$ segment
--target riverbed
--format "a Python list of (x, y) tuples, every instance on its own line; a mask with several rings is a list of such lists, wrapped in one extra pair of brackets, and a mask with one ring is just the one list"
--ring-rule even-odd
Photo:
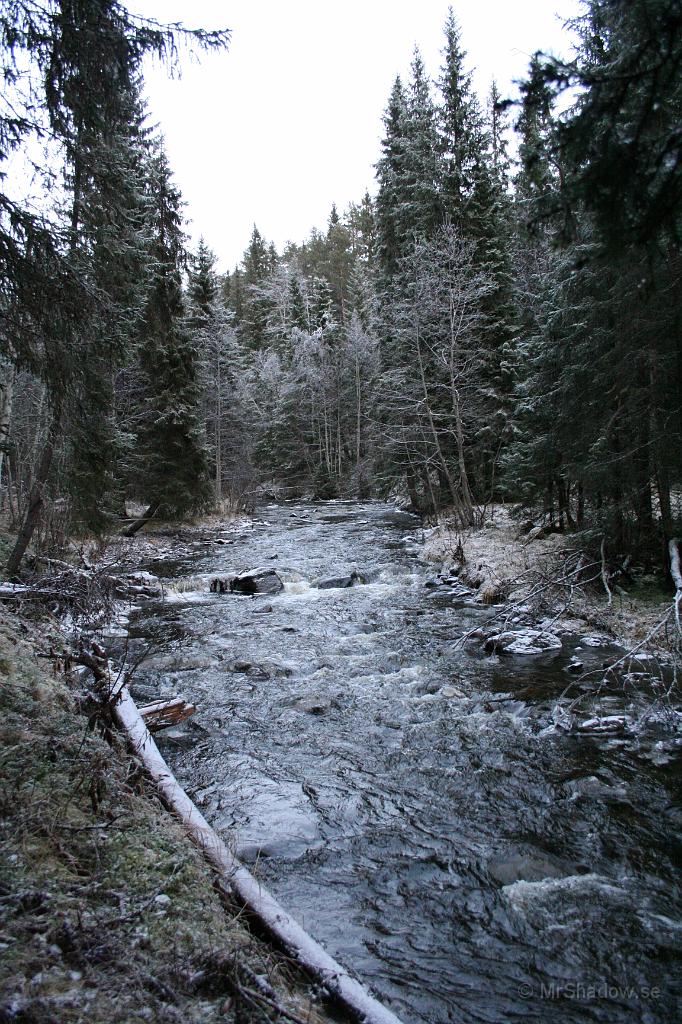
[[(167, 576), (164, 600), (147, 604), (130, 624), (133, 655), (149, 648), (132, 689), (141, 699), (179, 693), (199, 706), (195, 718), (160, 742), (171, 768), (216, 829), (309, 932), (381, 997), (408, 1024), (534, 1020), (549, 1022), (618, 1021), (668, 1022), (680, 1018), (681, 902), (678, 870), (680, 751), (664, 715), (649, 715), (635, 688), (595, 685), (600, 714), (623, 714), (637, 725), (614, 736), (558, 728), (573, 661), (580, 658), (588, 689), (619, 651), (573, 638), (543, 655), (504, 657), (456, 641), (492, 613), (419, 559), (419, 521), (381, 502), (270, 505), (236, 531), (229, 527), (195, 558), (150, 568)], [(280, 594), (254, 597), (209, 593), (209, 580), (256, 566), (275, 568), (286, 586)], [(320, 589), (317, 584), (350, 576), (355, 569), (364, 583)]]

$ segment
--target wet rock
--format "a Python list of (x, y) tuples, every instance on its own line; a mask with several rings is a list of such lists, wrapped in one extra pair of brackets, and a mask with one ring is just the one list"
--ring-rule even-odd
[(594, 634), (586, 636), (580, 638), (580, 643), (588, 647), (603, 647), (610, 646), (613, 642), (611, 639), (603, 635)]
[(275, 570), (268, 568), (260, 568), (242, 572), (231, 581), (230, 588), (231, 592), (247, 594), (267, 594), (271, 595), (279, 593), (284, 589), (284, 585), (280, 577)]
[(511, 851), (506, 857), (493, 858), (488, 864), (488, 870), (491, 876), (502, 886), (511, 884), (518, 881), (533, 882), (551, 878), (559, 878), (576, 873), (575, 867), (551, 855), (540, 851), (522, 851)]
[(557, 650), (562, 648), (562, 641), (554, 634), (539, 629), (523, 629), (519, 630), (510, 630), (491, 636), (486, 642), (485, 647), (487, 651), (508, 654), (535, 655), (551, 650)]
[(582, 672), (584, 668), (584, 663), (577, 658), (573, 657), (569, 663), (566, 669), (569, 673), (578, 674)]
[(354, 570), (350, 575), (323, 581), (316, 584), (318, 589), (344, 589), (366, 584), (367, 580), (362, 574)]
[(269, 605), (264, 605), (254, 610), (254, 614), (260, 614), (269, 613), (273, 612), (273, 606), (268, 604)]
[(236, 593), (248, 595), (266, 594), (271, 595), (279, 593), (284, 589), (284, 585), (280, 577), (274, 569), (268, 568), (256, 568), (254, 569), (246, 570), (229, 580), (218, 578), (211, 581), (209, 590), (213, 593)]
[(450, 698), (461, 699), (465, 698), (465, 694), (461, 690), (456, 687), (452, 686), (445, 686), (441, 688), (440, 692), (443, 697)]
[(314, 716), (321, 716), (330, 710), (330, 703), (324, 699), (318, 698), (303, 698), (297, 702), (296, 707), (299, 710)]
[(548, 534), (548, 528), (541, 526), (530, 528), (526, 535), (526, 540), (530, 542), (545, 538)]

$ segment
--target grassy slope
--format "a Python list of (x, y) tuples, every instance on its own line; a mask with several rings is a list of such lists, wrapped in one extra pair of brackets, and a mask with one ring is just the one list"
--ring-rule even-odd
[(94, 1024), (148, 1020), (158, 1022), (261, 1021), (285, 1019), (251, 996), (266, 979), (276, 990), (275, 1000), (306, 1021), (328, 1020), (309, 1008), (304, 979), (298, 978), (282, 956), (257, 940), (234, 912), (228, 912), (215, 889), (211, 873), (178, 824), (164, 811), (120, 739), (110, 745), (89, 728), (63, 678), (52, 674), (35, 656), (36, 637), (20, 638), (18, 624), (0, 610), (0, 1020)]

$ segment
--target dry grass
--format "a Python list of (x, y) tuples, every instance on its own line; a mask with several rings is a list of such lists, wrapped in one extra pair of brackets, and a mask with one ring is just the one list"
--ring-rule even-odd
[(478, 592), (478, 599), (487, 605), (506, 600), (528, 605), (534, 618), (558, 616), (558, 623), (569, 631), (583, 632), (587, 629), (607, 633), (630, 650), (640, 644), (667, 655), (679, 645), (679, 638), (672, 634), (670, 618), (671, 598), (653, 577), (643, 578), (627, 592), (616, 593), (610, 607), (600, 581), (600, 565), (589, 562), (581, 572), (575, 572), (581, 555), (575, 536), (568, 534), (552, 534), (532, 540), (523, 535), (507, 507), (498, 506), (492, 510), (492, 520), (481, 528), (453, 529), (447, 521), (427, 532), (423, 552), (426, 559), (457, 571), (462, 582)]

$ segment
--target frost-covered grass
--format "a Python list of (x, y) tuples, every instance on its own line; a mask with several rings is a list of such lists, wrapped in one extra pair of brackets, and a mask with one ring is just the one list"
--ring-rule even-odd
[(213, 874), (172, 817), (163, 808), (119, 737), (107, 743), (79, 712), (68, 684), (36, 658), (36, 644), (47, 650), (51, 638), (38, 639), (4, 612), (0, 614), (0, 1020), (102, 1024), (144, 1020), (163, 1022), (261, 1021), (285, 1019), (268, 1004), (278, 1003), (308, 1021), (326, 1020), (310, 1007), (304, 984), (284, 959), (254, 937), (234, 907), (227, 907), (215, 888)]
[[(677, 641), (665, 627), (657, 628), (671, 609), (671, 596), (655, 576), (643, 576), (625, 592), (615, 592), (610, 607), (601, 582), (599, 563), (590, 564), (574, 578), (570, 575), (577, 564), (581, 542), (575, 535), (554, 533), (534, 539), (523, 534), (509, 507), (497, 506), (492, 509), (491, 519), (481, 528), (456, 529), (445, 519), (442, 524), (426, 531), (422, 554), (428, 560), (448, 569), (455, 568), (462, 582), (476, 590), (482, 603), (494, 603), (501, 599), (529, 605), (538, 617), (559, 615), (559, 623), (570, 631), (584, 631), (585, 627), (607, 633), (628, 648), (644, 643), (650, 648), (669, 653)], [(460, 542), (465, 563), (458, 559)]]

